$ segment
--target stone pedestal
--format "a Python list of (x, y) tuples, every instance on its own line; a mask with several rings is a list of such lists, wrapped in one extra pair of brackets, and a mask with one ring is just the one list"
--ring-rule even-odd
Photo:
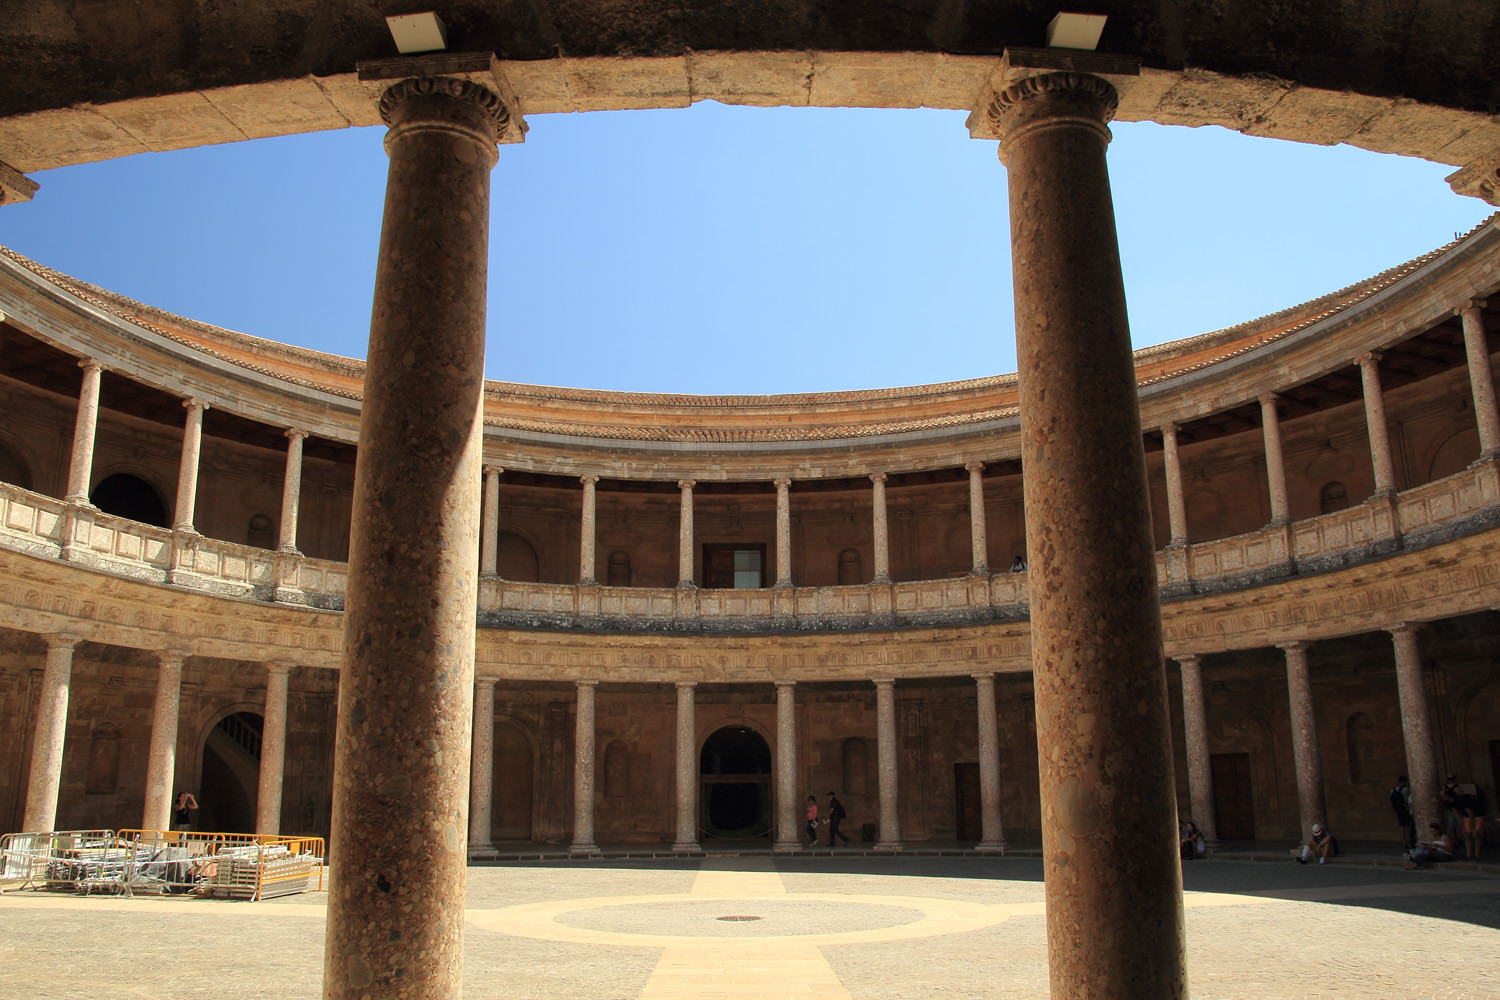
[(875, 850), (896, 852), (902, 849), (899, 814), (898, 763), (897, 735), (893, 677), (873, 680), (877, 690), (877, 761), (879, 804), (879, 824)]
[(1389, 629), (1394, 645), (1397, 682), (1407, 773), (1411, 787), (1413, 816), (1420, 839), (1427, 839), (1427, 824), (1441, 821), (1443, 811), (1438, 798), (1440, 785), (1433, 740), (1429, 706), (1418, 646), (1418, 624), (1400, 624)]
[(981, 839), (975, 849), (981, 852), (1005, 853), (1006, 845), (1003, 834), (1001, 803), (1001, 779), (999, 761), (998, 717), (996, 704), (994, 674), (973, 674), (977, 684), (978, 741), (981, 796)]
[(697, 838), (698, 792), (698, 770), (695, 715), (695, 682), (678, 682), (676, 686), (677, 693), (675, 758), (676, 764), (676, 833), (672, 850), (681, 853), (698, 853), (701, 849)]
[(486, 851), (492, 848), (492, 813), (494, 766), (493, 755), (495, 692), (496, 681), (488, 678), (478, 678), (475, 683), (472, 731), (469, 852)]
[(1310, 837), (1312, 825), (1324, 823), (1326, 814), (1321, 757), (1311, 693), (1307, 643), (1294, 642), (1280, 645), (1285, 652), (1294, 761), (1302, 835), (1304, 839)]
[(804, 832), (799, 822), (800, 797), (798, 793), (795, 712), (795, 683), (791, 681), (776, 681), (776, 733), (777, 743), (776, 766), (776, 838), (773, 850), (780, 852), (793, 852), (801, 849)]
[(577, 697), (575, 724), (574, 811), (574, 831), (569, 853), (583, 855), (598, 853), (599, 848), (594, 839), (594, 815), (595, 805), (594, 792), (596, 764), (595, 757), (595, 690), (598, 682), (591, 680), (576, 681)]
[(289, 674), (294, 664), (287, 662), (272, 662), (267, 664), (267, 682), (265, 699), (257, 801), (256, 833), (275, 835), (280, 833), (280, 826), (287, 725)]
[(1011, 49), (992, 80), (993, 92), (969, 122), (1000, 138), (1000, 154), (1008, 169), (1031, 618), (1051, 990), (1053, 998), (1182, 997), (1186, 989), (1180, 866), (1175, 835), (1176, 803), (1151, 516), (1134, 370), (1105, 154), (1117, 91), (1100, 73), (1124, 79), (1137, 73), (1135, 61), (1091, 53)]
[(1199, 656), (1183, 655), (1177, 657), (1181, 672), (1185, 738), (1192, 818), (1208, 846), (1218, 846), (1212, 782), (1211, 755), (1207, 729), (1206, 709)]
[(84, 359), (78, 363), (83, 371), (72, 446), (68, 484), (65, 500), (70, 503), (86, 505), (89, 501), (89, 490), (95, 441), (102, 372), (102, 366), (91, 359)]
[(305, 431), (292, 429), (285, 432), (288, 442), (284, 476), (280, 532), (278, 551), (297, 553), (297, 540), (302, 470), (303, 443), (308, 435)]
[(175, 758), (179, 720), (181, 677), (185, 654), (173, 651), (161, 651), (159, 655), (159, 668), (148, 754), (146, 789), (142, 826), (144, 830), (170, 830), (174, 796)]
[(78, 637), (64, 635), (50, 635), (46, 637), (47, 648), (41, 695), (35, 727), (22, 832), (51, 832), (55, 826), (66, 733), (72, 662)]
[(376, 278), (355, 480), (335, 755), (329, 910), (325, 951), (324, 1000), (454, 997), (460, 995), (479, 541), (482, 424), (490, 172), (508, 114), (495, 90), (453, 77), (416, 77), (394, 84), (380, 98), (390, 164)]

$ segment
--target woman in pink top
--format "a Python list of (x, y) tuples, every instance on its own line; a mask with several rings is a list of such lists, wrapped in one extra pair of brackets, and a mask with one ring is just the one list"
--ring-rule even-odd
[(814, 796), (809, 796), (806, 809), (806, 829), (810, 847), (816, 847), (818, 842), (816, 830), (818, 819), (818, 806)]

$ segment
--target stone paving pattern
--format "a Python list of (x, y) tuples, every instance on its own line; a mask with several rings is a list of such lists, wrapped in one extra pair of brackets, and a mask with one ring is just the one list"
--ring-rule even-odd
[[(812, 998), (1045, 998), (1048, 980), (1040, 861), (1034, 858), (763, 857), (528, 863), (475, 867), (468, 871), (464, 996), (471, 998), (619, 998), (709, 996)], [(1336, 862), (1326, 867), (1213, 860), (1185, 866), (1188, 966), (1192, 996), (1217, 1000), (1277, 998), (1500, 998), (1500, 878), (1489, 872), (1417, 871)], [(134, 997), (240, 1000), (317, 996), (320, 988), (326, 895), (311, 894), (256, 904), (190, 899), (88, 897), (25, 892), (0, 895), (0, 1000), (71, 1000)], [(508, 908), (651, 896), (653, 901), (574, 908), (554, 924), (521, 925), (521, 932), (677, 935), (682, 943), (663, 948), (549, 940), (488, 930)], [(1007, 914), (987, 927), (899, 940), (881, 939), (923, 917), (914, 904), (992, 907)], [(760, 922), (719, 922), (718, 915), (758, 915)], [(793, 936), (754, 943), (769, 928)], [(842, 943), (815, 943), (834, 933)]]

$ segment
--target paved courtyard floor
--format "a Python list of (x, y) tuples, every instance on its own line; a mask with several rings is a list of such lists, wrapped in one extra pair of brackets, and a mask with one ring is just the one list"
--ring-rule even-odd
[[(1041, 864), (1034, 858), (936, 857), (767, 857), (503, 863), (469, 869), (464, 997), (548, 1000), (675, 998), (907, 1000), (911, 998), (1045, 998), (1047, 993)], [(1489, 873), (1423, 872), (1334, 863), (1325, 867), (1215, 860), (1185, 866), (1190, 987), (1194, 998), (1500, 998), (1500, 879)], [(258, 903), (169, 898), (80, 897), (27, 891), (0, 895), (0, 998), (19, 1000), (142, 997), (240, 999), (319, 996), (326, 894), (317, 893)]]

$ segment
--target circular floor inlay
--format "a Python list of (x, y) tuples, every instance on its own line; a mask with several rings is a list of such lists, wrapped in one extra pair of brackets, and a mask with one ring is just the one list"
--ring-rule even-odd
[(755, 915), (725, 915), (715, 918), (721, 921), (754, 921), (762, 919), (762, 917)]
[(629, 902), (561, 913), (556, 919), (559, 924), (582, 929), (630, 934), (669, 935), (686, 937), (812, 935), (838, 931), (859, 931), (900, 926), (917, 922), (926, 916), (922, 911), (903, 906), (790, 898), (786, 899), (734, 901), (737, 912), (724, 917), (725, 900), (674, 900)]

